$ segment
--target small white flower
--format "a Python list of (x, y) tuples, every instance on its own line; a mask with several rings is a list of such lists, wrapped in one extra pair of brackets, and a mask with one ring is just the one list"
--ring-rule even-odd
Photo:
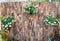
[(48, 21), (48, 19), (45, 20)]
[(31, 4), (30, 2), (29, 4)]
[(14, 20), (11, 21), (14, 22)]
[(51, 25), (54, 25), (54, 23), (51, 23)]
[(51, 22), (47, 22), (50, 24), (51, 24)]
[(10, 24), (9, 27), (12, 27)]
[(45, 23), (45, 20), (44, 21)]
[(54, 22), (55, 24), (57, 23), (55, 22)]
[(53, 16), (52, 16), (53, 18), (55, 17)]
[(7, 24), (9, 25), (13, 23), (11, 23), (11, 22)]
[(7, 19), (3, 20), (6, 21), (6, 20)]
[(31, 9), (30, 7), (29, 10)]
[(6, 28), (7, 30), (9, 29), (7, 28)]
[(57, 18), (56, 21), (58, 21)]
[(38, 7), (38, 5), (34, 6), (37, 7)]
[(8, 27), (8, 25), (5, 25), (5, 27)]
[(8, 24), (9, 26), (9, 23)]

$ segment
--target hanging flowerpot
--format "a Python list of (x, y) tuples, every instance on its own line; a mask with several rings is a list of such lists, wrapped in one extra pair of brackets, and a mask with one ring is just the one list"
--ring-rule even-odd
[(56, 39), (47, 38), (49, 39), (46, 41), (56, 41)]
[(12, 25), (14, 21), (14, 18), (12, 16), (8, 16), (4, 18), (3, 17), (2, 23), (2, 27), (3, 25), (4, 30), (8, 30)]
[(34, 14), (36, 14), (36, 10), (37, 6), (36, 6), (32, 3), (27, 4), (24, 8), (25, 10), (28, 14), (36, 15)]
[(44, 19), (45, 24), (48, 25), (48, 24), (53, 25), (58, 24), (58, 20), (56, 19), (52, 16), (45, 16)]

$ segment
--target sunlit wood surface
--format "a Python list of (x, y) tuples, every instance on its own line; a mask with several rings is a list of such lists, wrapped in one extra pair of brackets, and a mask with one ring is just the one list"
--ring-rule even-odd
[(8, 31), (8, 37), (6, 38), (11, 38), (12, 40), (12, 38), (16, 39), (20, 41), (26, 41), (24, 40), (29, 41), (47, 41), (47, 38), (51, 37), (52, 39), (54, 36), (54, 32), (56, 27), (56, 31), (58, 26), (47, 26), (45, 25), (43, 19), (44, 21), (44, 16), (51, 15), (55, 17), (56, 18), (58, 14), (58, 8), (54, 5), (55, 3), (50, 2), (52, 3), (48, 2), (34, 2), (35, 5), (38, 5), (37, 11), (36, 15), (33, 16), (26, 13), (23, 7), (25, 5), (29, 3), (30, 2), (11, 2), (9, 3), (1, 3), (1, 6), (0, 7), (2, 8), (2, 12), (1, 10), (3, 16), (8, 16), (9, 15), (14, 16), (15, 22), (12, 26), (13, 27), (9, 30), (11, 31)]

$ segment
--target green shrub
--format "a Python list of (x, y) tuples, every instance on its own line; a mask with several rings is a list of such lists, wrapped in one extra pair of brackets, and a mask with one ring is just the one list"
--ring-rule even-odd
[(2, 27), (3, 25), (4, 29), (8, 29), (8, 26), (12, 24), (14, 22), (14, 18), (12, 16), (8, 16), (8, 17), (2, 19)]
[(38, 6), (36, 6), (32, 3), (28, 4), (23, 8), (27, 11), (25, 12), (28, 12), (30, 14), (34, 15), (35, 13), (36, 15), (36, 7)]
[(48, 38), (48, 41), (56, 41), (55, 37), (54, 39)]
[(46, 24), (50, 24), (53, 25), (58, 23), (58, 20), (51, 16), (46, 16), (44, 17), (44, 21)]
[(7, 39), (7, 41), (19, 41), (17, 40), (11, 39)]
[[(60, 0), (51, 0), (51, 2), (60, 2)], [(49, 3), (49, 0), (45, 0), (48, 1)]]
[(50, 0), (53, 2), (60, 2), (60, 0)]

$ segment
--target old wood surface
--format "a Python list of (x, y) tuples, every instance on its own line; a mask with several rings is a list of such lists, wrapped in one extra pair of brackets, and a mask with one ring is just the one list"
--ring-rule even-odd
[(53, 3), (47, 2), (41, 2), (43, 3), (39, 2), (34, 2), (35, 5), (38, 5), (37, 11), (36, 15), (32, 16), (32, 15), (27, 14), (23, 8), (23, 6), (29, 3), (30, 2), (12, 2), (8, 3), (1, 3), (1, 6), (0, 7), (3, 9), (1, 11), (3, 16), (8, 16), (9, 15), (14, 16), (15, 21), (16, 21), (10, 30), (9, 32), (8, 30), (8, 38), (12, 38), (16, 39), (20, 41), (47, 41), (47, 38), (51, 37), (52, 39), (54, 36), (54, 28), (56, 28), (52, 26), (48, 26), (48, 28), (46, 28), (46, 24), (45, 26), (43, 19), (44, 21), (43, 17), (44, 19), (44, 16), (51, 15), (55, 17), (56, 18), (58, 13), (58, 9), (57, 8)]

